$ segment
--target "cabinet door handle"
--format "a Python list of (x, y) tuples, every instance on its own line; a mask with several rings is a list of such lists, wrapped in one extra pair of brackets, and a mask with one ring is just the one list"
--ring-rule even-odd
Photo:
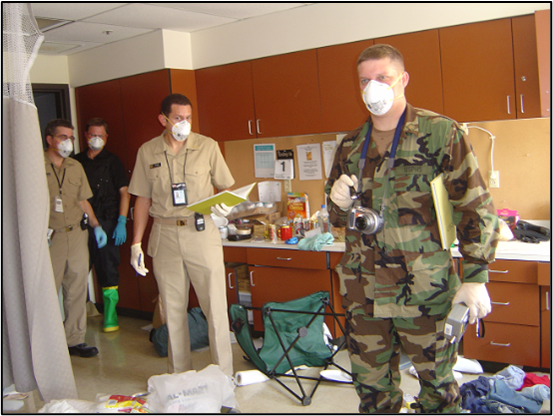
[(489, 273), (494, 273), (505, 274), (509, 273), (509, 270), (497, 270), (489, 269)]
[(252, 124), (253, 120), (248, 120), (248, 127), (249, 135), (254, 136), (254, 135), (252, 131)]
[(509, 302), (493, 302), (492, 300), (491, 304), (498, 305), (507, 306), (511, 303)]
[(253, 288), (255, 285), (253, 281), (253, 271), (254, 273), (253, 269), (251, 272), (250, 270), (250, 284)]
[(525, 113), (524, 110), (523, 95), (522, 93), (520, 96), (521, 109), (521, 113), (525, 114), (523, 113)]
[(507, 99), (507, 110), (509, 115), (511, 114), (510, 105), (510, 97), (508, 94)]
[(234, 287), (232, 285), (231, 277), (233, 274), (234, 273), (229, 273), (228, 276), (228, 285), (230, 289), (234, 289)]
[(291, 258), (286, 258), (278, 257), (275, 259), (280, 260), (286, 261), (290, 261), (293, 259)]
[(548, 311), (550, 310), (549, 303), (549, 292), (546, 292), (546, 310)]
[(506, 344), (498, 343), (494, 343), (496, 342), (491, 341), (490, 344), (496, 346), (506, 347), (510, 347), (510, 343)]
[(256, 122), (256, 126), (257, 132), (258, 134), (262, 134), (260, 130), (260, 119), (257, 119)]

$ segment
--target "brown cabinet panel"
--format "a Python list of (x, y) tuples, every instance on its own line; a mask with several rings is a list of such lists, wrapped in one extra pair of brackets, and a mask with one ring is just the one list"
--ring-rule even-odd
[(169, 74), (168, 70), (161, 70), (123, 78), (120, 80), (121, 84), (121, 98), (123, 113), (123, 120), (125, 132), (128, 169), (132, 172), (136, 161), (136, 157), (139, 147), (144, 143), (159, 135), (163, 132), (163, 126), (159, 123), (158, 118), (160, 111), (161, 101), (170, 93), (169, 78)]
[(120, 82), (119, 80), (114, 80), (76, 88), (75, 91), (78, 125), (76, 127), (79, 137), (79, 142), (81, 151), (88, 147), (85, 135), (84, 134), (87, 122), (92, 118), (99, 117), (105, 120), (109, 128), (109, 135), (106, 145), (106, 149), (118, 156), (127, 170), (129, 165), (127, 158), (124, 126), (122, 122), (122, 108)]
[(331, 46), (317, 49), (318, 71), (322, 118), (322, 132), (345, 132), (355, 129), (364, 123), (369, 114), (367, 109), (362, 99), (357, 72), (357, 60), (363, 50), (375, 43), (372, 39), (363, 41)]
[[(330, 271), (326, 270), (311, 270), (275, 267), (262, 267), (250, 266), (251, 280), (253, 283), (251, 286), (252, 306), (257, 307), (261, 307), (268, 302), (283, 302), (306, 296), (318, 291), (327, 291), (331, 294)], [(262, 331), (263, 327), (260, 311), (254, 311), (254, 326), (255, 330)], [(327, 325), (332, 325), (332, 321), (331, 317), (326, 317)]]
[(224, 262), (230, 262), (247, 263), (247, 247), (235, 247), (223, 246), (224, 256)]
[(259, 59), (252, 61), (252, 73), (257, 129), (257, 137), (273, 137), (321, 133), (321, 110), (319, 94), (319, 84), (317, 72), (317, 55), (316, 50), (309, 50)]
[(541, 367), (546, 368), (551, 368), (551, 286), (542, 286), (540, 288), (541, 320)]
[(540, 262), (537, 264), (538, 272), (538, 285), (543, 286), (550, 286), (551, 284), (551, 269), (550, 262)]
[(247, 253), (248, 264), (282, 267), (300, 269), (310, 269), (327, 270), (326, 252), (320, 252), (304, 251), (280, 249), (248, 248)]
[(551, 10), (539, 10), (535, 12), (536, 38), (538, 61), (539, 82), (541, 113), (541, 117), (550, 117), (551, 96), (550, 91), (551, 85)]
[(196, 70), (196, 77), (200, 126), (200, 132), (218, 141), (222, 141), (255, 138), (255, 115), (252, 80), (251, 61), (238, 63)]
[(485, 321), (485, 338), (477, 338), (474, 329), (474, 325), (469, 326), (463, 338), (463, 349), (465, 357), (481, 360), (536, 367), (540, 367), (540, 327), (531, 326), (499, 323)]
[(195, 71), (189, 70), (170, 69), (170, 83), (171, 93), (177, 93), (185, 95), (192, 102), (192, 131), (196, 132), (200, 132), (200, 126), (198, 112), (198, 106)]
[(388, 44), (399, 50), (403, 55), (405, 66), (405, 70), (409, 73), (410, 77), (409, 83), (405, 91), (408, 102), (415, 107), (427, 109), (442, 114), (444, 113), (442, 86), (442, 76), (440, 56), (440, 42), (438, 29), (423, 31), (375, 39), (375, 44)]
[(489, 265), (489, 277), (490, 281), (498, 281), (520, 283), (537, 284), (537, 262), (529, 261), (505, 260), (498, 260)]
[(516, 104), (517, 118), (529, 118), (540, 117), (541, 111), (539, 91), (538, 57), (536, 43), (536, 28), (534, 15), (529, 15), (512, 18), (513, 47), (516, 95)]
[(441, 50), (444, 104), (444, 113), (458, 122), (515, 119), (516, 115), (511, 19), (496, 20), (443, 28), (439, 29)]
[(493, 282), (486, 284), (492, 303), (492, 312), (486, 317), (486, 321), (530, 325), (539, 326), (540, 322), (539, 317), (539, 287), (536, 285), (528, 285), (515, 283)]

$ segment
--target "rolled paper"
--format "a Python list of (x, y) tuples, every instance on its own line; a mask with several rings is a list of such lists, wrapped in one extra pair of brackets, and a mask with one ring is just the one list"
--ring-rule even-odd
[(249, 370), (247, 371), (240, 371), (235, 374), (235, 384), (238, 386), (243, 386), (252, 384), (259, 383), (269, 380), (267, 376), (258, 370)]

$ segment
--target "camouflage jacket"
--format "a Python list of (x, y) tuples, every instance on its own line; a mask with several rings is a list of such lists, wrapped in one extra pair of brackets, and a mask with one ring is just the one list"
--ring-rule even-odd
[[(346, 248), (344, 256), (336, 269), (340, 276), (340, 289), (345, 307), (361, 307), (376, 317), (416, 317), (424, 315), (443, 315), (451, 308), (451, 301), (460, 284), (449, 250), (442, 250), (430, 185), (430, 181), (443, 172), (445, 186), (454, 209), (454, 216), (462, 259), (462, 277), (464, 282), (488, 282), (488, 264), (494, 261), (499, 232), (498, 220), (489, 191), (480, 173), (466, 132), (454, 121), (438, 114), (407, 105), (406, 121), (399, 140), (393, 170), (388, 168), (391, 144), (383, 158), (378, 153), (374, 143), (370, 143), (362, 178), (361, 204), (380, 212), (386, 181), (386, 175), (390, 175), (383, 216), (385, 225), (383, 231), (370, 236), (346, 229)], [(368, 126), (368, 120), (364, 125), (348, 134), (337, 148), (332, 170), (324, 191), (329, 195), (333, 184), (342, 174), (359, 176), (358, 164)], [(346, 225), (348, 213), (335, 205), (329, 198), (330, 221), (334, 226), (342, 227)]]

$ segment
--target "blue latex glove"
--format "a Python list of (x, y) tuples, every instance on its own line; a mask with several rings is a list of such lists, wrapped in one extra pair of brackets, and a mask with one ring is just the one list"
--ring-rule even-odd
[(118, 217), (118, 221), (112, 237), (115, 241), (115, 246), (119, 246), (125, 243), (127, 235), (126, 230), (126, 225), (127, 219), (125, 216), (121, 215)]
[(94, 228), (94, 232), (98, 248), (100, 249), (104, 247), (107, 243), (107, 236), (105, 232), (102, 228), (101, 226), (98, 226)]

